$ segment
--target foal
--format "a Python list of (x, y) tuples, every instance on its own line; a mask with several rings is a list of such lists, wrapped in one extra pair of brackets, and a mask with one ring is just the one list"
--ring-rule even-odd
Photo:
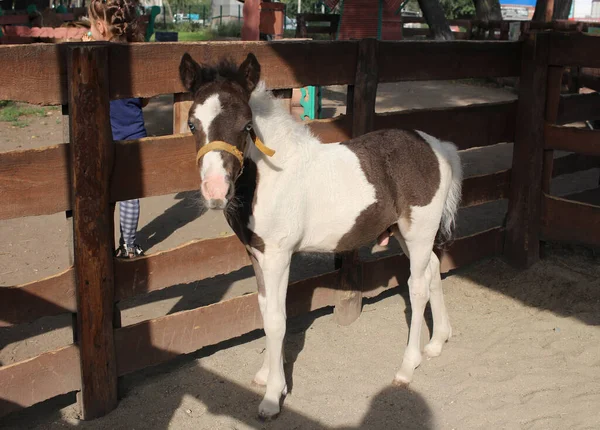
[(418, 131), (390, 130), (377, 131), (339, 144), (322, 145), (305, 125), (296, 121), (280, 101), (267, 92), (260, 78), (260, 66), (253, 53), (239, 66), (224, 61), (216, 67), (201, 66), (185, 53), (180, 64), (180, 76), (184, 87), (194, 95), (188, 125), (196, 140), (201, 195), (209, 208), (224, 209), (227, 221), (246, 247), (256, 273), (259, 304), (263, 319), (267, 345), (264, 363), (253, 380), (258, 384), (266, 386), (266, 394), (259, 407), (259, 416), (270, 419), (280, 412), (280, 397), (287, 393), (283, 364), (282, 348), (286, 327), (286, 299), (291, 257), (295, 251), (338, 252), (354, 250), (377, 239), (383, 241), (392, 232), (409, 258), (411, 275), (408, 281), (412, 311), (409, 339), (401, 367), (395, 377), (395, 383), (408, 384), (421, 360), (420, 335), (426, 303), (430, 300), (434, 325), (432, 337), (424, 350), (430, 356), (437, 356), (452, 333), (444, 302), (438, 257), (433, 252), (434, 241), (439, 228), (444, 236), (450, 236), (461, 195), (462, 173), (460, 159), (455, 146)]

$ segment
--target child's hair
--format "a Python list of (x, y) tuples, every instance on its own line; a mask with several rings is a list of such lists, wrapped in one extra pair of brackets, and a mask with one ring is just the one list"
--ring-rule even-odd
[(120, 42), (144, 42), (144, 37), (137, 14), (138, 1), (134, 0), (91, 0), (88, 9), (88, 15), (91, 20), (102, 20), (107, 24), (112, 40)]

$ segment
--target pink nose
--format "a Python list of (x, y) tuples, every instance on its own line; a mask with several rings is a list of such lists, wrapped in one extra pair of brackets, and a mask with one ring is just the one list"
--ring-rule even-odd
[(206, 200), (225, 200), (229, 189), (229, 183), (224, 176), (209, 176), (204, 178), (202, 182), (201, 189), (202, 194)]

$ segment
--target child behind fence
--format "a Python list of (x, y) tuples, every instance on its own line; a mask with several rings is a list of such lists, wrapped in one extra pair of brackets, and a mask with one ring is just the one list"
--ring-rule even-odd
[[(92, 0), (88, 7), (88, 16), (90, 20), (90, 31), (83, 40), (88, 40), (120, 42), (137, 42), (144, 41), (143, 30), (136, 12), (137, 2), (129, 0)], [(110, 101), (110, 118), (113, 136), (113, 140), (126, 140), (147, 137), (142, 109), (145, 104), (141, 98), (128, 98)], [(116, 251), (117, 258), (134, 258), (145, 254), (142, 248), (136, 241), (136, 235), (140, 210), (140, 203), (138, 199), (119, 202), (121, 238), (119, 246)], [(133, 176), (138, 172), (131, 172)]]

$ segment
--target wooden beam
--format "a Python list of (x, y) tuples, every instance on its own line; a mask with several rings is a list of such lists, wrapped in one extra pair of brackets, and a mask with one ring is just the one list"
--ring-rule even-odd
[(76, 312), (75, 283), (74, 270), (72, 267), (59, 274), (48, 277), (44, 279), (25, 284), (12, 287), (0, 287), (0, 328), (29, 322), (42, 317), (72, 312)]
[(86, 420), (102, 416), (117, 407), (117, 385), (116, 362), (113, 334), (113, 324), (114, 280), (111, 217), (109, 187), (114, 151), (109, 114), (108, 44), (82, 43), (69, 45), (68, 58), (71, 143), (71, 163), (74, 239), (75, 276), (77, 287), (77, 335), (81, 364), (81, 416)]
[(64, 49), (64, 45), (56, 44), (29, 44), (25, 45), (6, 45), (0, 46), (0, 62), (5, 65), (10, 65), (10, 67), (0, 67), (0, 92), (2, 100), (12, 100), (36, 104), (53, 105), (66, 104), (68, 99), (66, 88), (66, 77)]
[(575, 66), (595, 68), (600, 68), (600, 57), (593, 54), (600, 51), (600, 40), (597, 36), (576, 32), (555, 32), (550, 35), (551, 41), (551, 45), (548, 56), (548, 61), (550, 65), (567, 66)]
[(65, 211), (70, 208), (69, 179), (68, 165), (69, 161), (69, 146), (64, 144), (44, 148), (6, 152), (0, 154), (0, 199), (2, 203), (0, 207), (0, 219), (4, 219), (49, 214)]
[(193, 241), (170, 250), (157, 253), (131, 260), (116, 260), (115, 265), (115, 300), (119, 301), (127, 298), (170, 287), (174, 285), (207, 279), (220, 275), (230, 273), (250, 265), (249, 259), (245, 248), (236, 236)]
[(404, 41), (398, 42), (384, 41), (379, 43), (379, 56), (380, 82), (389, 82), (423, 80), (442, 80), (518, 76), (520, 72), (521, 54), (522, 43), (518, 42), (503, 42), (455, 41), (431, 42)]
[(502, 142), (512, 142), (514, 139), (517, 105), (516, 101), (495, 103), (481, 104), (459, 107), (445, 108), (423, 109), (377, 114), (375, 120), (375, 129), (396, 128), (405, 128), (422, 130), (439, 138), (453, 142), (461, 149), (492, 145)]
[(516, 127), (511, 176), (511, 188), (507, 218), (506, 242), (504, 249), (505, 255), (510, 262), (519, 267), (529, 267), (539, 259), (539, 229), (544, 137), (545, 104), (547, 84), (547, 60), (550, 41), (546, 33), (531, 33), (524, 44)]
[(542, 236), (547, 240), (566, 242), (573, 242), (595, 246), (600, 246), (600, 206), (583, 203), (569, 200), (544, 194), (542, 201)]
[(47, 352), (27, 360), (4, 366), (0, 366), (0, 417), (17, 410), (28, 407), (53, 397), (75, 391), (80, 389), (79, 358), (78, 348), (73, 344), (53, 351)]
[[(299, 88), (310, 85), (320, 86), (353, 83), (356, 64), (357, 41), (345, 41), (323, 42), (318, 41), (230, 42), (211, 41), (211, 42), (177, 43), (140, 43), (125, 45), (115, 45), (111, 47), (110, 60), (111, 98), (130, 97), (149, 97), (163, 94), (186, 92), (176, 75), (183, 53), (188, 52), (196, 61), (210, 65), (218, 63), (221, 59), (229, 57), (239, 65), (244, 60), (249, 52), (254, 53), (261, 65), (261, 77), (270, 89)], [(306, 67), (306, 64), (319, 64), (319, 67)], [(161, 58), (160, 63), (153, 60), (157, 58)]]
[(469, 207), (478, 205), (501, 199), (507, 198), (510, 192), (510, 179), (511, 171), (508, 169), (490, 174), (468, 177), (463, 180), (462, 191), (462, 196), (461, 207)]
[(600, 156), (600, 131), (596, 130), (583, 129), (572, 127), (563, 127), (546, 124), (545, 128), (546, 136), (545, 148), (552, 149), (569, 151), (592, 156)]

